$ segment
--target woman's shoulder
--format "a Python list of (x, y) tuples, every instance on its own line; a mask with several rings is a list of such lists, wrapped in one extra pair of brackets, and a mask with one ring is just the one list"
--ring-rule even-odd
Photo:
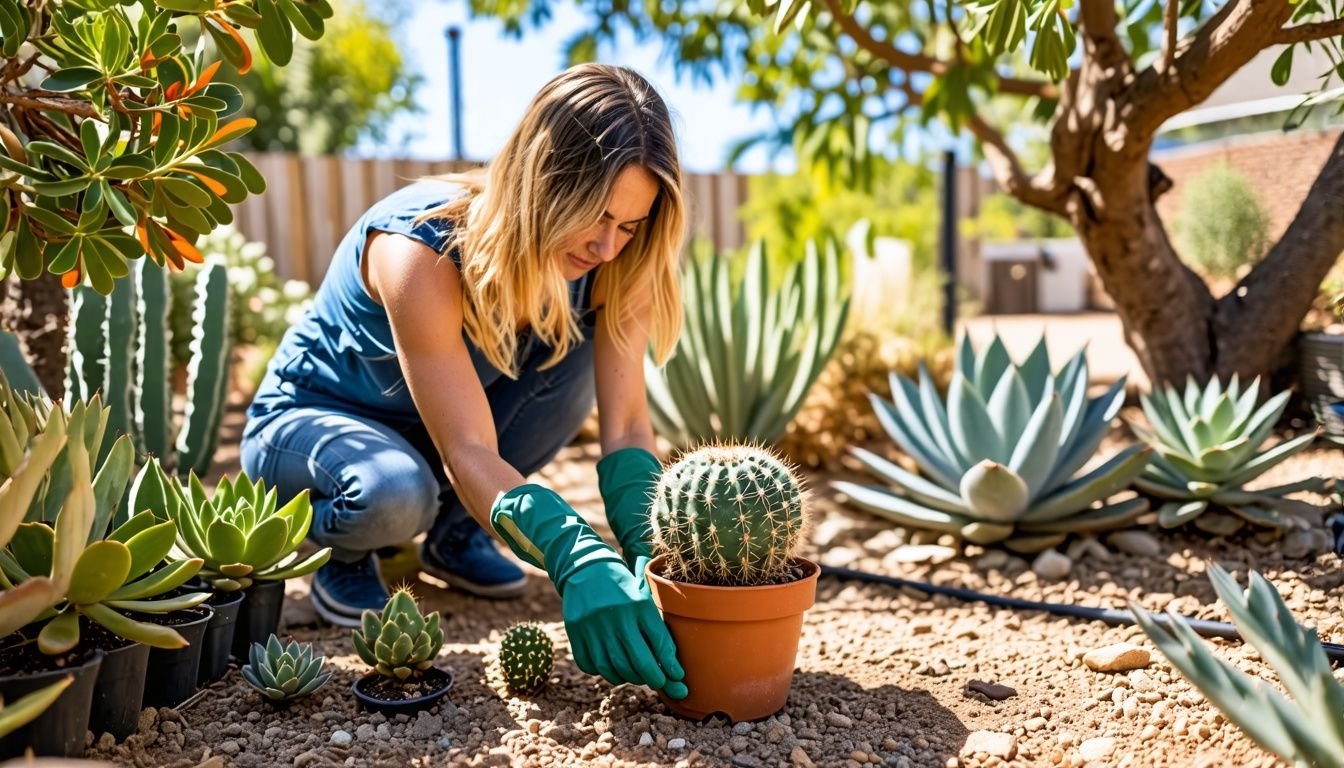
[(380, 200), (371, 207), (370, 212), (384, 211), (391, 213), (412, 214), (416, 217), (460, 198), (468, 193), (468, 189), (464, 184), (446, 179), (426, 178), (414, 182), (398, 189)]
[(468, 193), (464, 185), (447, 180), (424, 179), (401, 188), (377, 202), (365, 214), (363, 228), (364, 232), (381, 231), (404, 235), (418, 241), (439, 252), (443, 252), (451, 238), (452, 223), (448, 218), (429, 215), (435, 210)]

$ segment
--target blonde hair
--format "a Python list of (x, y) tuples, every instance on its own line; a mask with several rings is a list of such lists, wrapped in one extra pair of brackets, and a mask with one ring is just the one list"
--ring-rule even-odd
[(600, 220), (619, 174), (630, 165), (645, 168), (660, 186), (649, 216), (617, 257), (596, 268), (594, 288), (602, 291), (605, 302), (600, 320), (619, 346), (629, 352), (627, 329), (634, 320), (630, 297), (648, 289), (652, 299), (650, 342), (659, 365), (671, 355), (682, 325), (678, 262), (685, 230), (680, 167), (670, 118), (663, 100), (643, 77), (628, 68), (594, 64), (573, 66), (547, 83), (535, 96), (521, 122), (497, 156), (481, 171), (437, 177), (464, 185), (467, 192), (421, 218), (445, 217), (455, 224), (446, 249), (457, 248), (464, 294), (463, 321), (467, 333), (494, 367), (516, 379), (516, 325), (526, 317), (536, 337), (555, 351), (541, 368), (553, 366), (583, 339), (556, 250), (571, 236)]

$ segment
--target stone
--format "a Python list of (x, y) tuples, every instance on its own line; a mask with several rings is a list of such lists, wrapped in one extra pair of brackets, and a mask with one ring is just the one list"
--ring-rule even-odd
[(673, 738), (668, 740), (667, 747), (671, 750), (676, 750), (685, 749), (687, 745), (686, 739), (682, 738)]
[(792, 764), (800, 768), (814, 768), (814, 764), (804, 749), (800, 746), (795, 746), (790, 753), (789, 758)]
[(1130, 531), (1121, 531), (1110, 534), (1107, 539), (1108, 544), (1115, 549), (1134, 556), (1151, 558), (1160, 556), (1163, 550), (1161, 542), (1154, 536), (1144, 531), (1132, 530)]
[(144, 732), (154, 727), (158, 718), (158, 713), (156, 709), (152, 708), (145, 708), (140, 712), (138, 723), (138, 731)]
[(908, 563), (929, 563), (935, 565), (951, 560), (956, 557), (957, 551), (951, 547), (933, 544), (910, 544), (895, 548), (882, 559), (885, 564)]
[(1111, 755), (1115, 747), (1115, 739), (1110, 737), (1098, 737), (1085, 740), (1079, 747), (1079, 754), (1086, 761), (1103, 760)]
[(348, 732), (344, 730), (337, 730), (330, 735), (330, 743), (336, 746), (348, 746), (352, 743), (353, 739), (352, 735)]
[(655, 743), (655, 739), (651, 733), (646, 731), (641, 734), (638, 741), (638, 746), (651, 746)]
[(753, 723), (746, 721), (735, 723), (732, 729), (732, 733), (736, 735), (745, 735), (753, 731)]
[(220, 744), (220, 751), (230, 756), (234, 756), (238, 754), (241, 749), (237, 741), (233, 740), (226, 740)]
[(1117, 643), (1087, 652), (1083, 657), (1084, 663), (1092, 670), (1102, 672), (1123, 672), (1136, 669), (1146, 668), (1150, 662), (1150, 653), (1148, 649), (1127, 643)]
[(818, 559), (819, 564), (830, 567), (850, 567), (865, 555), (864, 551), (842, 546), (835, 546), (822, 553)]
[(1062, 579), (1070, 573), (1073, 563), (1071, 559), (1054, 549), (1047, 549), (1038, 554), (1032, 563), (1031, 568), (1040, 578), (1051, 581)]
[(1005, 551), (998, 549), (994, 549), (986, 552), (975, 560), (975, 566), (981, 570), (995, 570), (1003, 568), (1009, 562), (1009, 556)]
[(832, 711), (825, 714), (827, 724), (833, 727), (844, 729), (848, 729), (853, 726), (853, 722), (851, 718), (841, 713)]
[(354, 736), (358, 741), (369, 741), (375, 738), (376, 731), (373, 725), (368, 723), (363, 723), (356, 730)]
[(987, 682), (976, 679), (973, 679), (967, 683), (966, 687), (967, 691), (979, 693), (994, 701), (1001, 701), (1017, 695), (1017, 690), (1009, 686)]
[(985, 753), (1006, 760), (1010, 760), (1016, 755), (1016, 738), (1010, 734), (980, 730), (969, 734), (961, 750), (961, 754), (967, 756), (979, 753)]

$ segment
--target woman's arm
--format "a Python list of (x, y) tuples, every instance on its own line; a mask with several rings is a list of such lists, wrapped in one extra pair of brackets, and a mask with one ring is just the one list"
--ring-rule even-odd
[(644, 372), (644, 356), (648, 343), (652, 309), (651, 296), (647, 290), (632, 298), (630, 319), (625, 328), (627, 345), (623, 350), (608, 333), (606, 322), (599, 322), (595, 338), (594, 361), (601, 447), (604, 456), (625, 448), (641, 448), (651, 453), (657, 452), (648, 408)]
[(470, 514), (488, 531), (495, 532), (489, 520), (492, 506), (501, 493), (525, 483), (521, 474), (499, 456), (497, 438), (490, 408), (462, 335), (462, 293), (459, 273), (453, 262), (422, 243), (400, 235), (379, 232), (371, 235), (364, 251), (366, 287), (373, 298), (387, 310), (404, 377), (425, 426), (443, 460), (448, 477)]

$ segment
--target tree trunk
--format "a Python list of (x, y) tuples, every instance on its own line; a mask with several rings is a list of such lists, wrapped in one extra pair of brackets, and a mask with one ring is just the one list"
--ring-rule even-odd
[(59, 276), (44, 272), (37, 280), (21, 280), (12, 275), (0, 285), (0, 326), (15, 333), (27, 360), (34, 369), (47, 394), (54, 399), (63, 397), (67, 362), (66, 351), (66, 333), (68, 313), (67, 292), (61, 284)]

